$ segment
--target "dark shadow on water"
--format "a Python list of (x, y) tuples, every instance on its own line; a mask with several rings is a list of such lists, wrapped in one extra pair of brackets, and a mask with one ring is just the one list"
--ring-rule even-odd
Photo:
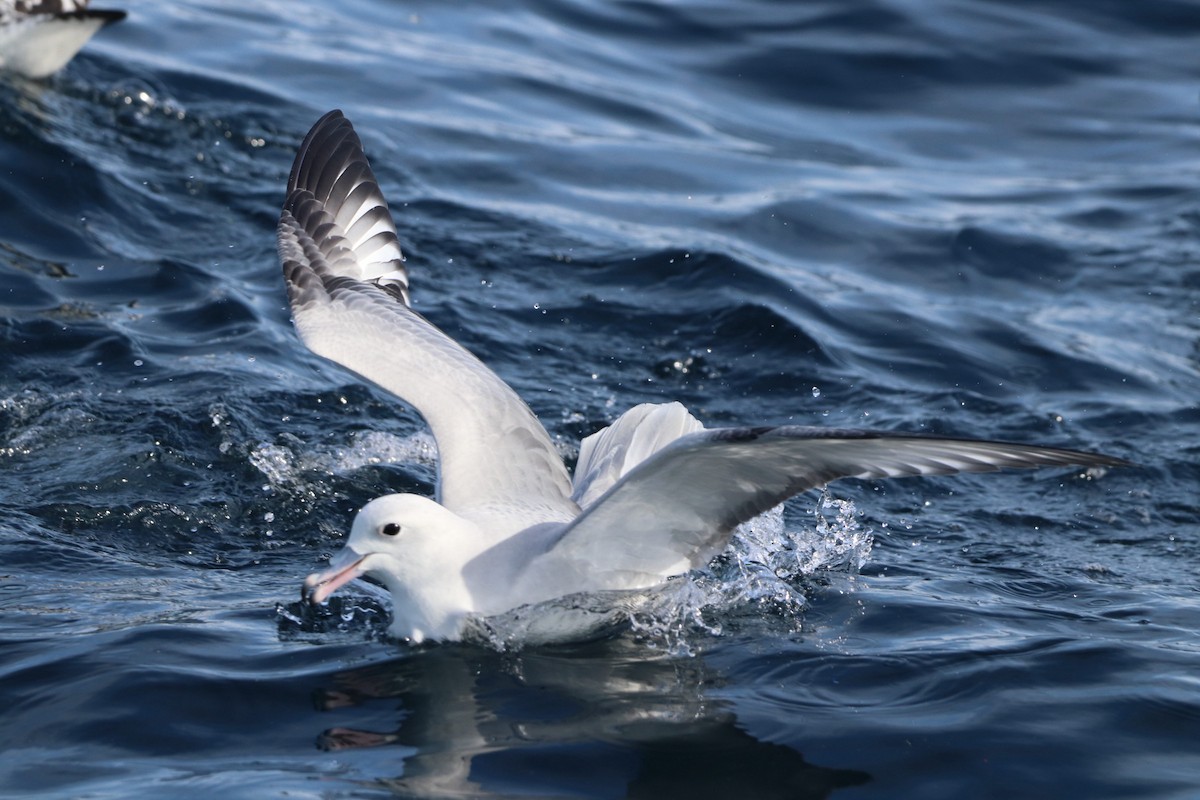
[[(836, 789), (863, 784), (871, 779), (865, 772), (812, 765), (791, 747), (759, 741), (744, 731), (725, 704), (704, 696), (722, 677), (710, 673), (699, 658), (675, 658), (625, 640), (609, 640), (572, 648), (505, 654), (464, 646), (436, 646), (414, 651), (392, 661), (330, 674), (328, 685), (313, 692), (314, 702), (335, 724), (318, 736), (317, 746), (329, 752), (392, 745), (416, 750), (411, 755), (397, 754), (396, 776), (377, 779), (375, 786), (405, 797), (477, 797), (518, 796), (670, 798), (826, 798)], [(377, 726), (381, 704), (398, 701), (396, 727), (389, 731), (367, 730), (353, 726), (355, 716), (369, 716)]]

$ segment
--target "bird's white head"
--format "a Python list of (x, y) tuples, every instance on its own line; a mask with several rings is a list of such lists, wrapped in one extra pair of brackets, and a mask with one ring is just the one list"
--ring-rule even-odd
[(338, 588), (359, 576), (367, 576), (387, 586), (393, 600), (393, 621), (389, 630), (393, 635), (416, 642), (431, 639), (456, 639), (464, 617), (475, 609), (462, 577), (462, 566), (479, 552), (485, 540), (476, 526), (428, 498), (410, 494), (392, 494), (372, 500), (356, 514), (346, 546), (331, 558), (328, 570), (308, 575), (301, 590), (310, 603), (322, 603)]

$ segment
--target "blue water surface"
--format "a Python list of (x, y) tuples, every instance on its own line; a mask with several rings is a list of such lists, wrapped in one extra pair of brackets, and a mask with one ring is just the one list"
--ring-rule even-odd
[[(514, 2), (121, 0), (129, 13), (51, 80), (0, 83), (0, 684), (0, 794), (52, 798), (642, 797), (647, 798), (1198, 798), (1200, 785), (1200, 5), (1182, 0), (1136, 2), (518, 0)], [(349, 588), (321, 612), (298, 604), (299, 582), (341, 544), (355, 508), (384, 491), (432, 492), (437, 458), (419, 417), (384, 393), (303, 349), (290, 327), (273, 232), (294, 150), (312, 123), (336, 106), (354, 121), (396, 216), (419, 311), (486, 360), (527, 399), (571, 460), (579, 440), (637, 402), (681, 400), (708, 425), (805, 423), (922, 431), (1100, 450), (1138, 462), (1135, 468), (836, 483), (829, 496), (805, 495), (686, 583), (675, 601), (614, 638), (562, 648), (411, 646), (386, 639), (387, 600), (365, 585)]]

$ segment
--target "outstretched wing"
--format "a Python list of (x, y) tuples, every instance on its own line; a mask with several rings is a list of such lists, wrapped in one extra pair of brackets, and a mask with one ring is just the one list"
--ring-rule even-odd
[(391, 215), (353, 128), (338, 110), (319, 119), (299, 148), (288, 184), (288, 193), (278, 225), (278, 246), (296, 330), (311, 350), (350, 369), (410, 403), (431, 426), (440, 454), (439, 502), (465, 517), (486, 521), (489, 515), (519, 509), (526, 523), (569, 520), (576, 513), (567, 472), (546, 431), (521, 398), (490, 369), (408, 306), (408, 278)]
[(770, 428), (714, 429), (685, 435), (641, 463), (582, 513), (543, 555), (547, 563), (588, 565), (582, 575), (608, 573), (610, 586), (615, 573), (627, 574), (630, 584), (645, 583), (648, 576), (668, 577), (702, 565), (726, 546), (734, 527), (796, 494), (841, 478), (881, 478), (1052, 466), (1122, 466), (1129, 462), (1107, 456), (1062, 449), (996, 442), (964, 440), (842, 429), (787, 426)]

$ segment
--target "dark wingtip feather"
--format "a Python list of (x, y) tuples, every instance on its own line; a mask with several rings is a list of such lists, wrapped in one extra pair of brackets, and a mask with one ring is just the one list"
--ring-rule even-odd
[(289, 176), (281, 223), (299, 225), (298, 237), (311, 239), (314, 248), (301, 247), (297, 253), (291, 253), (290, 238), (281, 230), (280, 248), (283, 256), (305, 254), (311, 266), (325, 277), (341, 275), (383, 288), (392, 297), (408, 305), (408, 279), (395, 226), (386, 201), (363, 150), (362, 144), (351, 123), (340, 110), (335, 109), (318, 118), (299, 145)]
[(1077, 466), (1134, 467), (1139, 465), (1126, 459), (1101, 453), (1056, 447), (1051, 447), (1001, 440), (967, 440), (935, 434), (847, 428), (822, 428), (806, 426), (777, 426), (770, 429), (753, 429), (758, 436), (769, 435), (818, 439), (888, 439), (936, 442), (972, 442), (976, 444), (1010, 448), (1015, 452), (1024, 450), (1041, 458), (1044, 466)]
[(289, 197), (297, 188), (308, 185), (307, 172), (311, 167), (313, 160), (308, 154), (322, 152), (330, 138), (345, 138), (348, 133), (357, 141), (357, 137), (350, 122), (338, 108), (326, 113), (314, 124), (298, 147), (288, 179), (287, 190)]

